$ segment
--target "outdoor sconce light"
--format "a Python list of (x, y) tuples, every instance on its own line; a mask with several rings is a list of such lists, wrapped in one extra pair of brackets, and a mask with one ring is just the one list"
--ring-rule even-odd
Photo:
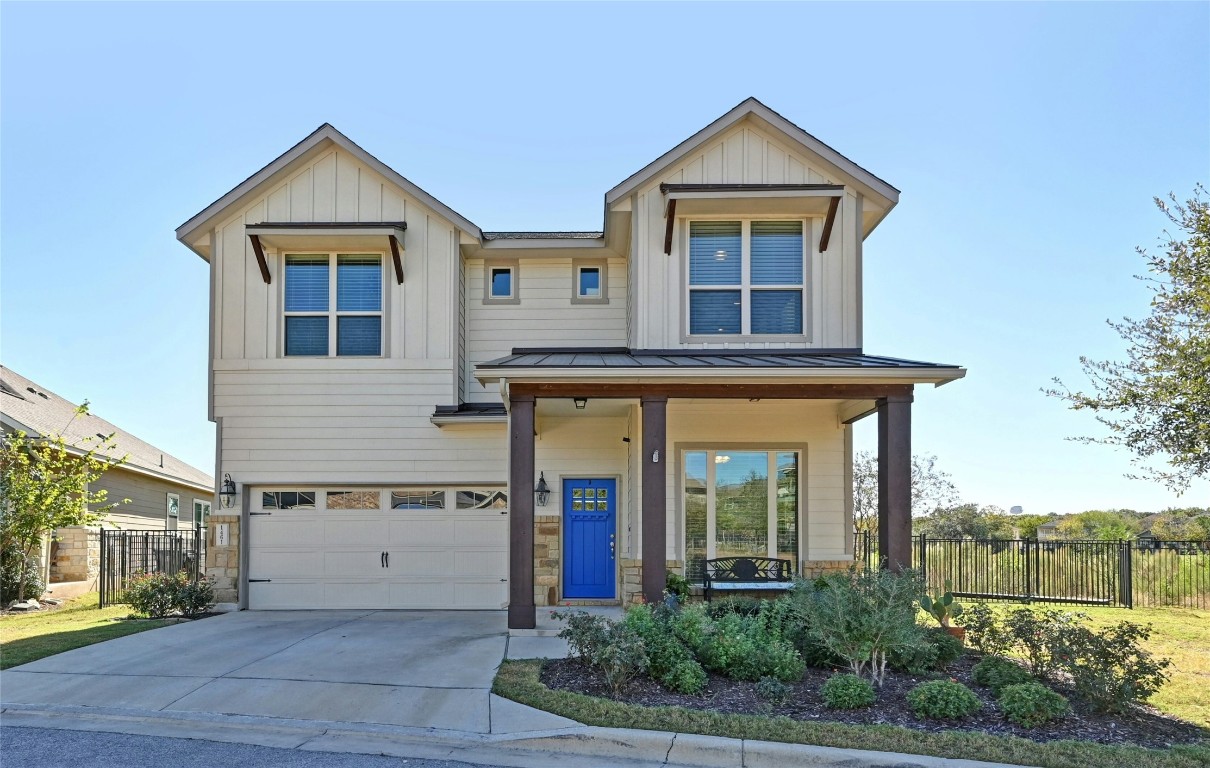
[(576, 409), (581, 410), (586, 409), (587, 399), (588, 398), (578, 397), (577, 398), (573, 398)]
[(544, 473), (540, 473), (540, 477), (535, 489), (536, 499), (538, 506), (546, 506), (549, 499), (550, 490), (544, 478)]
[(236, 496), (236, 487), (229, 473), (226, 473), (223, 480), (219, 496), (220, 496), (221, 504), (223, 508), (231, 508), (234, 504)]

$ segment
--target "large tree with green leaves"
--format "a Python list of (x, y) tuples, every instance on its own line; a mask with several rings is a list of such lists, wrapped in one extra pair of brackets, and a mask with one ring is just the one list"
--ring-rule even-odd
[[(37, 546), (57, 529), (63, 527), (96, 524), (120, 502), (107, 503), (108, 492), (103, 489), (94, 491), (89, 488), (105, 471), (124, 462), (126, 457), (115, 458), (110, 455), (115, 449), (112, 435), (69, 443), (59, 434), (34, 439), (21, 430), (5, 435), (0, 444), (0, 552), (17, 551), (22, 561), (17, 599), (24, 600), (27, 583), (27, 564)], [(88, 407), (86, 403), (77, 408), (75, 417), (86, 415)]]
[[(925, 514), (932, 510), (956, 502), (958, 494), (949, 474), (937, 468), (937, 458), (933, 455), (913, 455), (912, 460), (911, 483), (911, 495), (912, 513), (916, 516)], [(876, 533), (878, 526), (878, 464), (876, 454), (862, 450), (855, 455), (853, 467), (854, 525), (859, 532)]]
[(1123, 446), (1133, 453), (1139, 476), (1158, 480), (1179, 493), (1187, 489), (1193, 479), (1210, 475), (1210, 201), (1205, 199), (1206, 189), (1198, 184), (1193, 196), (1182, 205), (1173, 194), (1167, 201), (1156, 197), (1155, 202), (1177, 231), (1165, 231), (1160, 240), (1163, 253), (1153, 254), (1142, 248), (1136, 249), (1146, 262), (1148, 274), (1139, 276), (1152, 289), (1151, 314), (1143, 319), (1124, 318), (1121, 322), (1109, 322), (1127, 344), (1126, 361), (1098, 361), (1082, 356), (1079, 361), (1091, 381), (1090, 391), (1073, 391), (1056, 378), (1056, 388), (1045, 391), (1066, 401), (1073, 410), (1089, 410), (1109, 430), (1105, 436), (1075, 438), (1084, 442)]

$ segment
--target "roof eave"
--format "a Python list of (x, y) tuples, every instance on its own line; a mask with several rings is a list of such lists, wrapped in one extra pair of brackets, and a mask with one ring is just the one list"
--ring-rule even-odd
[(826, 380), (833, 383), (875, 383), (879, 382), (932, 384), (939, 386), (964, 377), (967, 370), (961, 367), (864, 369), (844, 368), (823, 368), (819, 369), (787, 368), (755, 369), (751, 367), (723, 368), (684, 367), (680, 368), (657, 367), (647, 368), (633, 366), (605, 367), (540, 367), (476, 366), (474, 374), (476, 379), (485, 384), (503, 381), (524, 381), (569, 382), (593, 380), (626, 381), (674, 381), (683, 382), (687, 379), (713, 380), (718, 379), (763, 381), (793, 379), (807, 379)]

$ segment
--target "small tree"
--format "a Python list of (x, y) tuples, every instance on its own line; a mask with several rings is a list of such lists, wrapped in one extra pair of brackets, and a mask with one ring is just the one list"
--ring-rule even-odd
[[(933, 455), (914, 455), (912, 459), (911, 482), (912, 515), (922, 515), (938, 507), (954, 503), (959, 496), (949, 474), (936, 468), (937, 457)], [(878, 530), (878, 464), (876, 455), (866, 450), (855, 455), (853, 469), (854, 525), (858, 531), (873, 534)]]
[[(1210, 202), (1204, 198), (1205, 188), (1198, 184), (1192, 197), (1182, 206), (1172, 194), (1167, 201), (1155, 197), (1155, 204), (1180, 233), (1165, 233), (1160, 242), (1165, 253), (1156, 255), (1137, 247), (1150, 275), (1140, 277), (1152, 290), (1149, 317), (1108, 323), (1127, 344), (1126, 361), (1099, 361), (1081, 356), (1080, 362), (1092, 385), (1089, 392), (1073, 391), (1055, 378), (1056, 387), (1045, 392), (1063, 400), (1074, 410), (1089, 410), (1108, 430), (1107, 436), (1075, 438), (1083, 442), (1125, 446), (1134, 456), (1134, 463), (1141, 468), (1143, 477), (1159, 480), (1177, 492), (1184, 492), (1194, 479), (1210, 475)], [(1167, 460), (1166, 469), (1149, 464), (1152, 459)]]
[[(0, 549), (18, 549), (22, 560), (22, 570), (18, 588), (18, 600), (24, 600), (27, 578), (25, 566), (37, 545), (58, 528), (96, 524), (119, 503), (106, 503), (108, 491), (89, 491), (89, 484), (97, 480), (107, 469), (125, 463), (125, 457), (115, 459), (107, 455), (115, 446), (112, 434), (102, 439), (86, 439), (70, 445), (60, 434), (41, 438), (30, 438), (25, 432), (17, 431), (4, 436), (0, 446)], [(74, 418), (87, 414), (89, 406), (86, 402), (76, 409)]]

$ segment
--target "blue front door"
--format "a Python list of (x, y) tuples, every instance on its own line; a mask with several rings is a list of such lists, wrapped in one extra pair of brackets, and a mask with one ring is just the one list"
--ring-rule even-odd
[(615, 597), (616, 515), (616, 479), (564, 479), (562, 486), (564, 529), (563, 590), (564, 598), (611, 599)]

